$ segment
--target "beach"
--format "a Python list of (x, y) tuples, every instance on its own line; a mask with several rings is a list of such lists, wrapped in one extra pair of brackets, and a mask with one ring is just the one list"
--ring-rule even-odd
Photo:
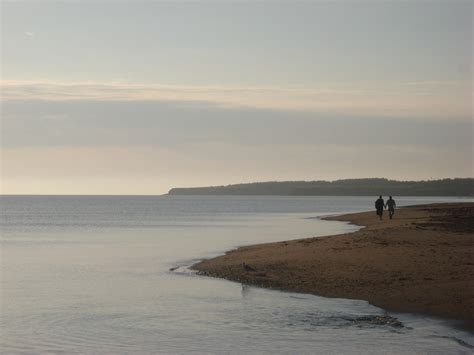
[(367, 300), (370, 304), (392, 311), (428, 314), (445, 318), (474, 321), (474, 203), (444, 203), (404, 207), (396, 210), (394, 218), (390, 220), (386, 211), (381, 222), (374, 211), (329, 217), (323, 219), (349, 222), (363, 227), (358, 231), (344, 234), (246, 246), (228, 252), (224, 255), (201, 261), (191, 267), (203, 275), (222, 278), (247, 284), (289, 291), (313, 294), (328, 297)]

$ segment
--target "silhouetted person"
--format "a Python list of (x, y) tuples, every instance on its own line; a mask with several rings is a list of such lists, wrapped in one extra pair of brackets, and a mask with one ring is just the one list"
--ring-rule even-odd
[(396, 203), (394, 199), (393, 199), (391, 195), (388, 200), (386, 202), (385, 207), (388, 208), (390, 220), (393, 216), (395, 212)]
[(380, 197), (375, 201), (376, 214), (379, 216), (380, 220), (382, 220), (384, 207), (384, 201), (382, 198), (382, 196), (378, 196)]

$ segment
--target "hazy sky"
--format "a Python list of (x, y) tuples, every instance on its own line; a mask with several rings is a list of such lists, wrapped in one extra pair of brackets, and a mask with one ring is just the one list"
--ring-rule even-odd
[(172, 187), (209, 185), (272, 180), (312, 180), (378, 176), (399, 179), (419, 179), (473, 176), (473, 1), (438, 0), (349, 1), (112, 1), (1, 1), (2, 123), (1, 127), (2, 193), (162, 194)]

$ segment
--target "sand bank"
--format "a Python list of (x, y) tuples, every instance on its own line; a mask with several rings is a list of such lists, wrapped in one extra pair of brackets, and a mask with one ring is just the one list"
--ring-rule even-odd
[(392, 221), (386, 215), (381, 222), (373, 211), (326, 218), (332, 220), (347, 221), (365, 227), (358, 231), (346, 234), (241, 247), (224, 255), (195, 264), (192, 268), (204, 275), (222, 278), (249, 284), (297, 292), (309, 293), (323, 296), (366, 300), (376, 306), (395, 311), (418, 312), (455, 319), (474, 320), (474, 203), (457, 203), (453, 204), (437, 204), (400, 208)]

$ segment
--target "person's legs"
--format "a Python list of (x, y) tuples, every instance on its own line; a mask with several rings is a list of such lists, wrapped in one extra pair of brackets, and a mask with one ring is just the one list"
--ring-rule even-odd
[(389, 208), (389, 213), (390, 219), (392, 219), (395, 211), (394, 210), (392, 207), (390, 210)]

